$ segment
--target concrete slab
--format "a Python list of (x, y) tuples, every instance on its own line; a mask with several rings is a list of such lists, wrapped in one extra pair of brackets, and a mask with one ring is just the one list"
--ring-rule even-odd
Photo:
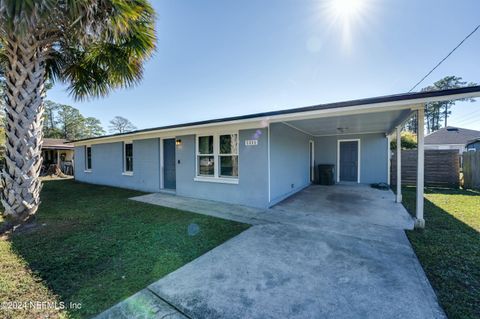
[(348, 184), (340, 184), (333, 186), (313, 185), (298, 193), (290, 197), (273, 207), (273, 209), (289, 213), (293, 212), (302, 214), (308, 216), (313, 220), (316, 218), (329, 218), (348, 223), (357, 223), (378, 225), (404, 229), (413, 229), (414, 221), (402, 204), (395, 202), (395, 197), (393, 192), (389, 190), (386, 191), (372, 188), (368, 185)]
[(367, 185), (341, 185), (329, 186), (313, 185), (288, 198), (270, 209), (261, 209), (206, 200), (190, 198), (163, 193), (156, 193), (130, 198), (133, 200), (178, 209), (251, 224), (253, 225), (271, 223), (284, 223), (314, 227), (322, 227), (326, 224), (344, 222), (347, 228), (349, 224), (361, 224), (368, 228), (372, 225), (377, 225), (403, 229), (413, 229), (414, 223), (413, 219), (401, 204), (395, 203), (395, 195), (390, 191), (384, 191), (372, 188)]
[(411, 248), (404, 245), (398, 246), (374, 240), (359, 240), (355, 237), (289, 225), (273, 224), (255, 226), (155, 283), (148, 288), (192, 318), (444, 318), (443, 313), (430, 286), (423, 273)]
[(149, 318), (154, 319), (159, 319), (163, 318), (168, 319), (185, 319), (187, 318), (176, 309), (161, 299), (148, 289), (144, 289), (97, 316), (96, 319), (145, 319)]
[[(158, 301), (160, 310), (191, 318), (446, 318), (403, 230), (413, 227), (413, 221), (401, 205), (394, 203), (393, 192), (372, 189), (366, 186), (349, 186), (339, 185), (334, 187), (312, 186), (270, 209), (262, 210), (165, 194), (153, 194), (138, 197), (134, 200), (250, 223), (253, 227), (156, 282), (143, 291), (147, 295), (134, 296), (114, 307), (113, 313), (135, 313), (138, 298), (148, 306), (140, 308), (151, 309)], [(156, 318), (157, 312), (153, 311), (151, 318)]]
[(193, 212), (206, 215), (232, 220), (253, 225), (266, 223), (268, 221), (261, 220), (261, 216), (264, 210), (240, 205), (235, 205), (207, 200), (197, 199), (179, 196), (173, 194), (163, 193), (154, 193), (145, 195), (129, 198), (133, 200), (156, 205)]

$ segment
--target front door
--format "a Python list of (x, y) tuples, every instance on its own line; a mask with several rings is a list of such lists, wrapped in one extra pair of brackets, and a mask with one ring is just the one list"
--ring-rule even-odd
[(339, 177), (340, 181), (358, 182), (358, 157), (359, 145), (358, 141), (340, 141), (339, 145), (340, 149), (339, 172)]
[(163, 159), (164, 165), (163, 169), (164, 183), (164, 189), (176, 189), (176, 169), (175, 146), (175, 139), (163, 139)]

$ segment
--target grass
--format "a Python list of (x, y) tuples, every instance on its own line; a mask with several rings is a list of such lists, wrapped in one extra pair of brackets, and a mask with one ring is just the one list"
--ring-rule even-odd
[[(441, 189), (426, 189), (425, 196), (425, 212), (426, 228), (422, 230), (409, 231), (407, 234), (424, 269), (437, 295), (442, 306), (450, 319), (459, 318), (480, 318), (480, 191)], [(413, 215), (415, 211), (415, 188), (406, 188), (403, 193), (405, 206)]]
[(7, 318), (43, 317), (57, 317), (80, 318), (89, 317), (106, 309), (248, 228), (248, 225), (216, 218), (132, 201), (127, 198), (142, 194), (135, 191), (77, 183), (73, 180), (45, 181), (42, 193), (42, 204), (35, 220), (35, 226), (0, 241), (0, 302), (15, 301), (63, 302), (81, 304), (81, 309), (34, 309), (30, 307), (22, 310), (0, 309)]

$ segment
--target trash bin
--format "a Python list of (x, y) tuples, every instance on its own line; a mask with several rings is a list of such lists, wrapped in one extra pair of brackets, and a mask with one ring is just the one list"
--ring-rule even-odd
[(334, 185), (334, 173), (335, 165), (331, 164), (320, 164), (319, 166), (318, 164), (319, 178), (319, 184), (322, 185)]

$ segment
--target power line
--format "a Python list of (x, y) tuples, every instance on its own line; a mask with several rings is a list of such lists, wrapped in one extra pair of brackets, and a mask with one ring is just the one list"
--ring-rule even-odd
[(478, 122), (480, 120), (480, 116), (478, 117), (473, 117), (470, 119), (459, 121), (455, 123), (462, 125), (469, 124), (476, 122)]
[[(478, 110), (474, 110), (470, 113), (464, 114), (460, 116), (455, 118), (456, 122), (461, 122), (472, 119), (472, 116), (480, 115), (480, 109), (476, 109)], [(452, 118), (451, 119), (452, 121)]]
[(419, 81), (407, 92), (411, 92), (420, 84), (447, 59), (467, 40), (470, 37), (480, 28), (480, 23), (479, 25), (475, 27), (473, 31), (466, 36), (454, 49), (449, 52), (447, 56), (446, 56), (433, 68)]

